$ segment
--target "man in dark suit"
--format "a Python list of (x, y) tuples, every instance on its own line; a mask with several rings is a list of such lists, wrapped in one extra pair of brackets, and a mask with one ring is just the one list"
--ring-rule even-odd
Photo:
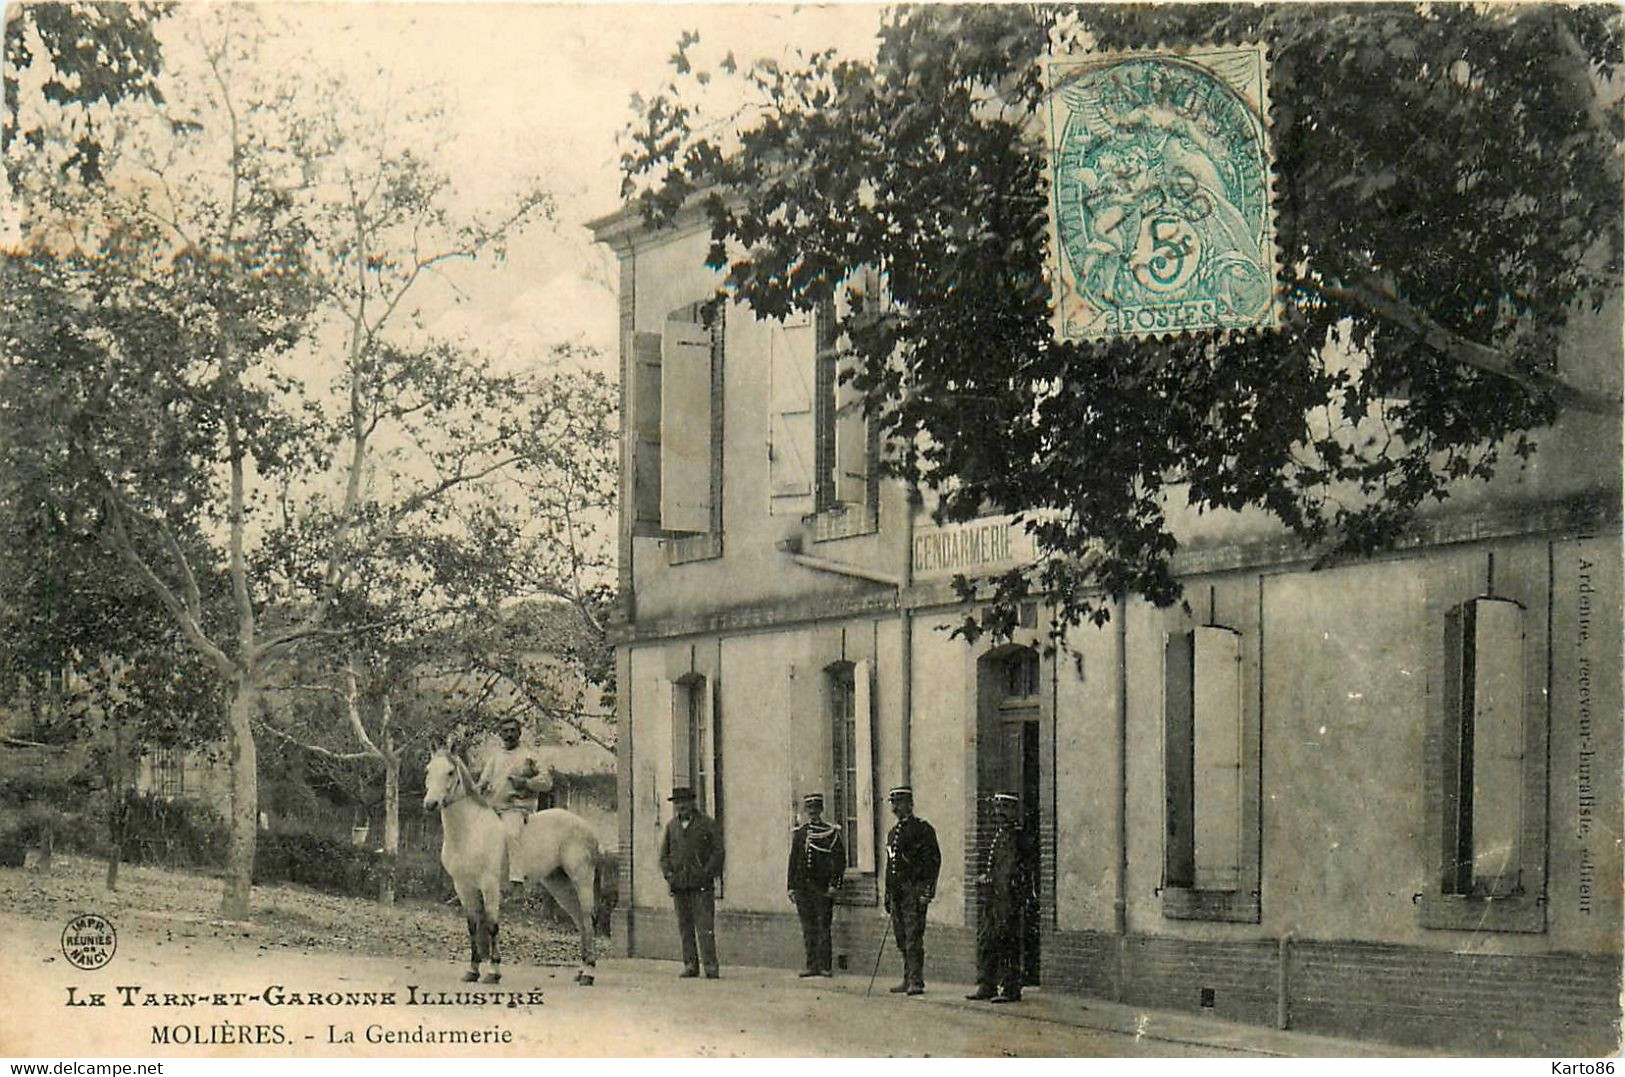
[(717, 824), (698, 810), (693, 789), (676, 786), (668, 800), (676, 805), (676, 816), (664, 832), (658, 862), (673, 896), (684, 962), (681, 978), (697, 978), (702, 962), (707, 979), (720, 977), (714, 932), (715, 880), (723, 872), (724, 860), (723, 836)]
[(803, 798), (809, 821), (793, 830), (787, 872), (787, 892), (798, 913), (804, 938), (805, 964), (800, 977), (833, 976), (831, 930), (834, 896), (843, 883), (846, 866), (846, 852), (840, 829), (822, 820), (823, 798), (821, 793), (810, 793)]
[(924, 957), (923, 938), (928, 904), (934, 899), (940, 864), (940, 851), (933, 827), (913, 814), (912, 788), (899, 785), (888, 792), (891, 808), (898, 821), (888, 834), (885, 879), (885, 907), (891, 916), (893, 932), (903, 960), (903, 979), (890, 993), (924, 994), (923, 969)]

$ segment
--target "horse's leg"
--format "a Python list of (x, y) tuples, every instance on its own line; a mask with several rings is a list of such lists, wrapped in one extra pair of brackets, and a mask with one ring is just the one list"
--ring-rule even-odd
[(585, 888), (582, 882), (583, 867), (578, 863), (572, 863), (545, 877), (545, 885), (578, 928), (581, 945), (580, 962), (576, 983), (589, 987), (593, 981), (593, 962), (590, 911), (592, 904), (592, 891), (590, 877), (591, 865), (586, 865), (587, 881)]
[(500, 983), (501, 973), (500, 967), (501, 961), (498, 949), (498, 940), (499, 924), (497, 920), (492, 919), (487, 922), (489, 961), (490, 972), (484, 977), (484, 983)]
[(591, 857), (578, 866), (578, 873), (571, 877), (575, 887), (577, 909), (575, 917), (579, 929), (582, 967), (577, 982), (583, 986), (591, 986), (594, 981), (595, 966), (593, 917), (596, 906), (596, 863)]
[(487, 957), (489, 970), (483, 979), (483, 983), (494, 984), (499, 983), (501, 979), (500, 957), (497, 951), (497, 938), (499, 927), (502, 888), (505, 882), (500, 872), (496, 878), (483, 887), (483, 893), (485, 900), (485, 927), (487, 943)]
[(478, 890), (460, 881), (454, 881), (454, 886), (460, 903), (465, 913), (470, 943), (470, 966), (463, 976), (464, 982), (472, 982), (478, 980), (480, 974), (482, 934), (481, 896)]

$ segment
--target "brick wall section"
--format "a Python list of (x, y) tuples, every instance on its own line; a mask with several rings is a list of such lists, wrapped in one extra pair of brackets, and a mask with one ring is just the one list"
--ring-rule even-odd
[(1350, 943), (1293, 942), (1289, 967), (1290, 1024), (1299, 1030), (1414, 1044), (1448, 1043), (1471, 1048), (1473, 1053), (1510, 1055), (1613, 1054), (1619, 1046), (1620, 957), (1567, 954), (1515, 957), (1425, 951), (1406, 947)]
[[(1619, 1043), (1619, 956), (1557, 955), (1514, 957), (1435, 952), (1410, 947), (1300, 941), (1290, 943), (1287, 976), (1290, 1027), (1299, 1031), (1461, 1051), (1477, 1055), (1612, 1055)], [(1208, 942), (1132, 934), (1122, 941), (1107, 933), (1046, 931), (1043, 937), (1044, 988), (1100, 998), (1118, 998), (1119, 948), (1121, 944), (1123, 1001), (1147, 1008), (1205, 1013), (1241, 1023), (1275, 1028), (1279, 1014), (1279, 943), (1274, 940)], [(718, 911), (717, 926), (721, 964), (799, 969), (804, 951), (795, 914)], [(671, 909), (636, 909), (616, 917), (615, 954), (624, 954), (629, 931), (636, 957), (677, 961), (681, 956)], [(837, 908), (834, 925), (834, 953), (848, 962), (844, 975), (869, 977), (887, 920), (872, 910)], [(926, 982), (968, 984), (975, 979), (974, 929), (931, 925), (926, 932)], [(896, 983), (901, 967), (894, 940), (887, 938), (875, 990)], [(1202, 988), (1213, 990), (1213, 1006), (1202, 1007)]]
[[(1278, 949), (1274, 940), (1228, 943), (1205, 942), (1160, 936), (1130, 936), (1124, 947), (1124, 1001), (1134, 1005), (1208, 1013), (1227, 1020), (1272, 1026), (1276, 1023), (1278, 999), (1277, 984)], [(1203, 989), (1212, 990), (1212, 1007), (1201, 1006)]]
[(1119, 945), (1116, 936), (1095, 932), (1054, 931), (1046, 933), (1041, 940), (1044, 986), (1100, 998), (1118, 998)]
[[(739, 912), (718, 909), (717, 928), (719, 960), (723, 966), (742, 965), (800, 969), (804, 957), (799, 922), (793, 913)], [(837, 907), (832, 928), (832, 947), (839, 973), (840, 958), (846, 957), (845, 975), (861, 975), (866, 981), (875, 967), (875, 957), (889, 920), (870, 910), (857, 911)], [(927, 982), (969, 983), (974, 980), (974, 938), (969, 929), (930, 924), (925, 939)], [(631, 929), (636, 957), (675, 961), (682, 958), (672, 909), (633, 909)], [(901, 967), (900, 956), (888, 932), (876, 982), (876, 991), (899, 981)]]

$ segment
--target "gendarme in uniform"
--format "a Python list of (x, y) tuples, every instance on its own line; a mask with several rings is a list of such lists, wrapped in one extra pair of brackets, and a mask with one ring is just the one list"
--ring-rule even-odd
[(913, 815), (912, 788), (898, 785), (888, 792), (892, 810), (898, 820), (889, 833), (886, 844), (885, 907), (890, 914), (895, 939), (903, 961), (903, 979), (898, 985), (890, 989), (892, 993), (923, 994), (924, 936), (927, 906), (934, 899), (940, 864), (940, 851), (934, 830), (929, 823)]
[(1035, 906), (1034, 879), (1030, 878), (1023, 853), (1025, 840), (1019, 817), (1019, 797), (1003, 792), (992, 795), (990, 802), (994, 831), (976, 881), (980, 903), (980, 916), (977, 931), (977, 990), (966, 998), (1000, 1003), (1020, 1001), (1022, 994), (1022, 931), (1025, 919)]
[(841, 830), (822, 819), (823, 797), (817, 792), (805, 796), (803, 802), (810, 820), (793, 830), (787, 870), (787, 891), (798, 912), (804, 938), (805, 964), (801, 976), (833, 976), (831, 930), (834, 896), (843, 883), (847, 861)]

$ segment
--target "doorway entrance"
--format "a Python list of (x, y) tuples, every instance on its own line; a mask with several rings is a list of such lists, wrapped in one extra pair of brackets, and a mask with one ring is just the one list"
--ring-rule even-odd
[[(1042, 879), (1041, 846), (1041, 791), (1042, 787), (1041, 718), (1041, 665), (1038, 653), (1031, 648), (1014, 647), (985, 659), (982, 670), (982, 743), (990, 746), (979, 767), (981, 804), (995, 792), (1015, 793), (1020, 799), (1021, 839), (1018, 846), (1022, 875), (1036, 895)], [(1041, 981), (1041, 917), (1037, 900), (1030, 904), (1021, 922), (1023, 983), (1034, 986)]]

